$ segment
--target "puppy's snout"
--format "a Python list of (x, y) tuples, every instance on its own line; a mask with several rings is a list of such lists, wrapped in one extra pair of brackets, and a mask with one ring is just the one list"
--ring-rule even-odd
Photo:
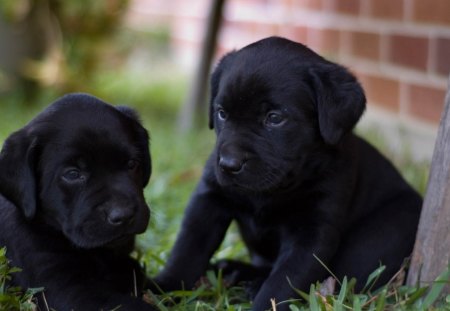
[(243, 166), (244, 162), (240, 159), (235, 158), (231, 157), (223, 157), (221, 156), (219, 161), (219, 165), (221, 169), (227, 172), (235, 174), (240, 172)]
[(231, 146), (224, 146), (221, 150), (219, 158), (219, 162), (218, 164), (221, 169), (222, 170), (229, 173), (234, 174), (241, 172), (246, 161), (242, 152)]
[(110, 210), (107, 215), (107, 219), (108, 223), (114, 226), (119, 226), (132, 223), (134, 219), (134, 210), (129, 208), (121, 208), (115, 207)]

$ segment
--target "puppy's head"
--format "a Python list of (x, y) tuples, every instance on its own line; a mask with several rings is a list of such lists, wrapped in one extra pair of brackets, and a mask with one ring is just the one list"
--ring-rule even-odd
[(217, 141), (215, 158), (216, 176), (222, 186), (236, 186), (253, 191), (269, 191), (287, 187), (291, 182), (309, 178), (323, 151), (332, 149), (337, 146), (343, 137), (352, 130), (365, 109), (365, 99), (364, 92), (355, 78), (345, 68), (324, 59), (303, 45), (279, 37), (271, 37), (252, 44), (238, 51), (231, 52), (222, 58), (212, 74), (211, 81), (210, 127), (216, 129)]
[(148, 143), (148, 134), (140, 124), (134, 111), (125, 107), (114, 107), (86, 94), (70, 94), (59, 99), (22, 129), (12, 134), (5, 142), (0, 155), (0, 192), (22, 210), (25, 216), (34, 223), (51, 227), (63, 233), (71, 242), (80, 247), (89, 248), (107, 245), (143, 232), (147, 226), (150, 214), (149, 209), (143, 197), (143, 189), (148, 182), (151, 172), (151, 162)]

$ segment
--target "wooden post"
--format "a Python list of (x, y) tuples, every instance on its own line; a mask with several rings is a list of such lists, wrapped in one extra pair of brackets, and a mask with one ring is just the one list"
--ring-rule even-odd
[(425, 197), (414, 250), (407, 280), (408, 285), (415, 285), (419, 281), (425, 285), (434, 280), (441, 273), (445, 270), (448, 265), (450, 257), (450, 85), (446, 96), (445, 105), (440, 124), (431, 164), (430, 174)]
[(216, 45), (217, 37), (222, 18), (222, 13), (225, 0), (212, 0), (207, 23), (205, 26), (206, 31), (203, 41), (202, 48), (195, 76), (189, 91), (187, 99), (181, 110), (179, 118), (179, 128), (183, 131), (191, 128), (196, 120), (200, 116), (204, 116), (206, 121), (206, 92), (208, 88), (209, 77), (211, 64)]

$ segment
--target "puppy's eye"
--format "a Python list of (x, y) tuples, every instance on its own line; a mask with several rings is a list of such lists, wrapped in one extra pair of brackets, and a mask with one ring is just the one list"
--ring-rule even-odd
[(78, 169), (71, 169), (67, 171), (61, 176), (65, 179), (65, 180), (71, 182), (80, 180), (84, 179), (84, 177)]
[(127, 167), (129, 170), (133, 170), (137, 168), (139, 164), (139, 162), (135, 160), (129, 160), (127, 163)]
[(265, 122), (266, 125), (274, 127), (275, 126), (280, 126), (285, 123), (286, 119), (285, 118), (282, 114), (275, 112), (269, 112), (266, 117)]
[(219, 120), (223, 120), (222, 121), (227, 119), (228, 117), (228, 116), (227, 112), (223, 109), (219, 109), (217, 112), (217, 113)]

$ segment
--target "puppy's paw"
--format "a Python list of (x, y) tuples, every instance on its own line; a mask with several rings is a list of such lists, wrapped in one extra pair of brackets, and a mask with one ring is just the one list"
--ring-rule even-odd
[(258, 278), (251, 281), (244, 282), (242, 283), (245, 291), (249, 299), (253, 300), (256, 296), (261, 288), (265, 280), (265, 278)]
[(239, 261), (231, 260), (219, 260), (213, 267), (215, 271), (221, 270), (223, 278), (227, 285), (233, 286), (243, 282), (247, 283), (251, 283), (258, 280), (265, 280), (269, 274), (271, 269), (267, 267), (260, 267), (254, 266), (250, 264)]
[(228, 287), (237, 286), (242, 286), (248, 299), (254, 299), (259, 291), (262, 285), (270, 272), (270, 268), (261, 267), (257, 267), (250, 264), (239, 261), (233, 260), (221, 259), (211, 266), (211, 269), (217, 273), (221, 272), (224, 285)]

